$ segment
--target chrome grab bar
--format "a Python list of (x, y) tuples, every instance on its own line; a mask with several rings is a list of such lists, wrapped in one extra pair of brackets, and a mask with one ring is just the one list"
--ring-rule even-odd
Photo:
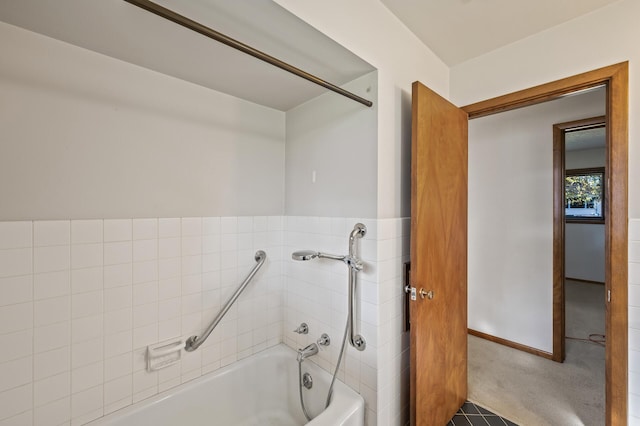
[(209, 336), (233, 304), (244, 290), (253, 277), (262, 266), (267, 257), (265, 252), (261, 250), (256, 252), (255, 257), (254, 257), (257, 263), (234, 293), (227, 301), (221, 310), (214, 319), (213, 321), (200, 337), (195, 335), (188, 338), (185, 343), (185, 350), (189, 352), (196, 350)]
[(355, 317), (357, 310), (356, 289), (358, 272), (363, 269), (363, 263), (357, 258), (356, 251), (356, 238), (361, 238), (365, 236), (367, 230), (365, 225), (357, 222), (349, 237), (349, 255), (347, 263), (349, 267), (349, 289), (348, 293), (349, 301), (349, 312), (348, 316), (349, 340), (350, 344), (359, 351), (365, 350), (366, 346), (366, 341), (356, 330)]

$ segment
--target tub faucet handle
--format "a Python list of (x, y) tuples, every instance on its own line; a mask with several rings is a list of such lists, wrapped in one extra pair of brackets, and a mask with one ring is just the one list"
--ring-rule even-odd
[(318, 345), (323, 346), (329, 346), (330, 344), (330, 338), (327, 333), (323, 333), (319, 339), (318, 337), (317, 343)]
[(295, 332), (299, 334), (308, 334), (308, 325), (304, 322), (300, 324), (300, 325), (298, 328), (293, 330), (293, 332)]

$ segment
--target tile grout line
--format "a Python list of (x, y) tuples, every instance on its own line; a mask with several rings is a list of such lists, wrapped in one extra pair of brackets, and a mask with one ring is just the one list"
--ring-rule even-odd
[[(459, 410), (454, 416), (459, 415), (463, 415), (468, 422), (468, 423), (472, 424), (469, 418), (471, 416), (480, 417), (484, 420), (487, 425), (489, 425), (487, 418), (487, 416), (497, 417), (501, 421), (504, 426), (507, 426), (507, 420), (501, 416), (492, 412), (485, 408), (480, 406), (482, 408), (490, 413), (490, 414), (485, 413), (481, 412), (476, 403), (469, 401), (465, 401), (472, 404), (476, 409), (479, 413), (466, 413), (462, 407)], [(453, 417), (450, 421), (453, 426), (457, 426), (456, 425)]]

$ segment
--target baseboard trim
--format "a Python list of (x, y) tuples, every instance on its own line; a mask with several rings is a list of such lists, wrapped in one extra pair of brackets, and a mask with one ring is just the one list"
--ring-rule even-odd
[(566, 277), (565, 276), (565, 280), (568, 280), (580, 282), (592, 284), (598, 284), (603, 285), (606, 283), (599, 281), (587, 280), (578, 278)]
[(551, 353), (534, 348), (518, 343), (491, 335), (471, 329), (468, 329), (468, 334), (509, 347), (538, 356), (542, 357), (547, 359), (554, 360), (553, 354)]

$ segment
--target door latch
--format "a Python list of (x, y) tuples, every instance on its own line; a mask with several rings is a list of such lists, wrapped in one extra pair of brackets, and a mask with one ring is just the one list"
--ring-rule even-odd
[(419, 294), (421, 298), (422, 299), (426, 298), (430, 300), (434, 298), (434, 292), (431, 290), (427, 291), (422, 288), (418, 292), (416, 288), (408, 285), (404, 287), (405, 294), (406, 293), (410, 294), (410, 298), (413, 302), (417, 300), (417, 294)]
[(417, 299), (417, 292), (416, 288), (408, 285), (404, 287), (405, 293), (406, 293), (410, 294), (410, 298), (412, 301), (416, 301)]

